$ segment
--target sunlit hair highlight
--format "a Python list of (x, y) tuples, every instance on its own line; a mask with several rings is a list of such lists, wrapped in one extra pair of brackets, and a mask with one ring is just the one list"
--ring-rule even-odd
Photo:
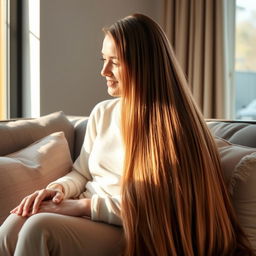
[(177, 62), (172, 49), (164, 33), (156, 23), (146, 16), (139, 14), (134, 14), (117, 22), (110, 27), (104, 29), (105, 33), (111, 36), (115, 41), (122, 70), (121, 125), (125, 151), (124, 171), (122, 183), (122, 217), (126, 243), (125, 255), (178, 255), (194, 256), (213, 255), (243, 255), (251, 255), (247, 239), (238, 224), (223, 180), (218, 153), (213, 139), (200, 112), (197, 108), (190, 93), (186, 80)]

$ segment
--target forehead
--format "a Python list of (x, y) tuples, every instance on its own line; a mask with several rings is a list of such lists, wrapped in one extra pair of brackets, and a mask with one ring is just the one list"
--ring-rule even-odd
[(106, 35), (103, 41), (102, 50), (102, 54), (105, 55), (113, 57), (117, 57), (117, 53), (116, 46), (112, 37), (108, 35)]

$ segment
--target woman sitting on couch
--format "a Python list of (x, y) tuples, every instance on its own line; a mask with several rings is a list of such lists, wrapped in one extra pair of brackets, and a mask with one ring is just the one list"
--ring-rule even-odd
[(108, 93), (112, 96), (121, 98), (101, 102), (95, 107), (90, 116), (83, 146), (79, 158), (75, 161), (72, 172), (53, 182), (46, 188), (29, 195), (13, 210), (0, 229), (0, 255), (98, 255), (187, 255), (191, 256), (242, 255), (253, 255), (248, 241), (237, 221), (222, 175), (218, 153), (213, 139), (202, 117), (193, 100), (183, 74), (176, 60), (165, 34), (157, 24), (149, 18), (139, 13), (118, 21), (109, 28), (104, 29), (105, 35), (102, 48), (103, 64), (102, 75), (106, 77)]

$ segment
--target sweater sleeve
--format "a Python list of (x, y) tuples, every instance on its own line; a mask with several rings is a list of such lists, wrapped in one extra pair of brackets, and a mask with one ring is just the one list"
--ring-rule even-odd
[[(65, 193), (65, 198), (86, 198), (84, 197), (91, 198), (91, 219), (94, 221), (99, 221), (115, 225), (122, 226), (122, 222), (120, 216), (120, 210), (121, 200), (120, 191), (118, 188), (120, 176), (119, 170), (122, 170), (121, 159), (122, 156), (120, 148), (122, 144), (119, 133), (119, 128), (116, 124), (114, 118), (116, 117), (113, 113), (113, 108), (106, 109), (106, 104), (104, 103), (95, 107), (90, 116), (88, 122), (84, 142), (79, 156), (73, 165), (73, 168), (71, 172), (59, 179), (49, 184), (48, 187), (54, 184), (60, 184), (64, 187)], [(90, 163), (90, 170), (89, 167), (89, 161)]]
[(84, 140), (79, 157), (76, 160), (73, 165), (71, 172), (60, 178), (48, 184), (47, 188), (49, 188), (55, 184), (61, 184), (64, 188), (65, 194), (64, 199), (78, 197), (85, 188), (85, 184), (92, 179), (91, 175), (89, 170), (88, 163), (89, 156), (93, 146), (93, 144), (97, 134), (96, 128), (96, 124), (97, 112), (95, 108), (92, 112), (89, 118), (87, 126)]
[(115, 225), (122, 226), (122, 222), (120, 216), (120, 203), (121, 199), (120, 195), (116, 196), (110, 196), (100, 197), (100, 196), (96, 194), (92, 196), (91, 205), (91, 219), (95, 221), (100, 221)]

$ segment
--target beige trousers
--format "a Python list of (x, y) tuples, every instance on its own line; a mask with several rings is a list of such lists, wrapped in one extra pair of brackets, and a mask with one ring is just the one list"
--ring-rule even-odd
[(46, 256), (50, 255), (59, 256), (95, 256), (120, 255), (123, 247), (123, 233), (121, 228), (106, 224), (92, 221), (88, 219), (80, 217), (74, 217), (49, 213), (40, 213), (27, 218), (25, 218), (12, 214), (7, 218), (0, 228), (0, 256), (7, 256), (13, 255), (18, 256)]

